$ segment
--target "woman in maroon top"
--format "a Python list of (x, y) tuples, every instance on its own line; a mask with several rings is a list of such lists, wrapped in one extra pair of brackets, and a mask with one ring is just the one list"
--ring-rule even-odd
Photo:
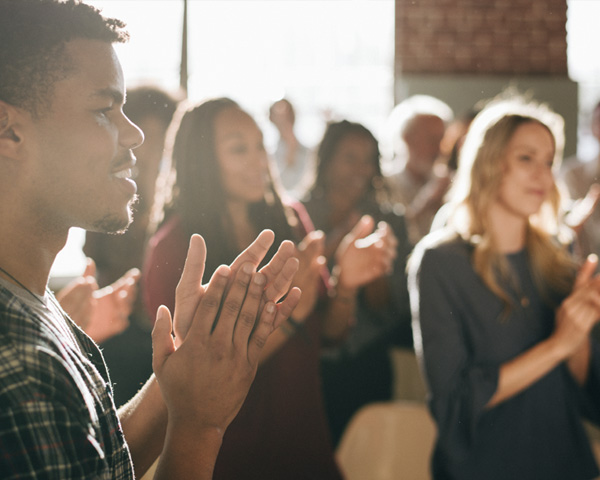
[(289, 239), (296, 242), (300, 268), (293, 283), (302, 289), (303, 296), (290, 321), (273, 334), (265, 347), (256, 379), (240, 412), (225, 434), (214, 474), (214, 479), (336, 479), (341, 477), (335, 462), (324, 413), (319, 374), (319, 352), (322, 339), (337, 341), (345, 335), (353, 317), (356, 292), (360, 286), (387, 271), (393, 262), (395, 242), (393, 234), (385, 236), (373, 231), (373, 220), (365, 217), (356, 226), (339, 249), (336, 276), (333, 282), (324, 266), (322, 232), (315, 232), (306, 213), (299, 204), (291, 205), (282, 202), (270, 174), (262, 134), (255, 121), (232, 100), (223, 98), (207, 101), (185, 112), (177, 128), (172, 154), (173, 186), (168, 191), (172, 198), (165, 203), (163, 224), (150, 241), (144, 272), (145, 300), (150, 311), (154, 311), (159, 304), (174, 305), (173, 293), (182, 267), (189, 234), (200, 233), (204, 237), (214, 265), (207, 265), (207, 270), (234, 259), (256, 234), (266, 228), (273, 230), (278, 240)]

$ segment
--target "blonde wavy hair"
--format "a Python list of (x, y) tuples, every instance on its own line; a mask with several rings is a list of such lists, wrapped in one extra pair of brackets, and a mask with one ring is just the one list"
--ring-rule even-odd
[[(492, 203), (496, 200), (506, 167), (506, 147), (517, 129), (522, 125), (533, 122), (543, 126), (551, 133), (555, 144), (553, 171), (557, 172), (560, 166), (564, 144), (564, 122), (561, 116), (552, 111), (545, 105), (518, 97), (491, 101), (476, 117), (471, 125), (460, 154), (458, 172), (450, 195), (452, 208), (448, 225), (463, 238), (474, 246), (473, 261), (474, 268), (486, 285), (505, 303), (507, 313), (513, 305), (511, 297), (501, 285), (511, 285), (518, 293), (519, 287), (506, 258), (498, 251), (491, 233), (488, 213)], [(534, 280), (544, 298), (551, 304), (554, 297), (567, 295), (572, 287), (577, 266), (567, 247), (573, 240), (572, 232), (564, 226), (560, 192), (555, 182), (548, 197), (537, 214), (531, 216), (527, 227), (526, 244)]]

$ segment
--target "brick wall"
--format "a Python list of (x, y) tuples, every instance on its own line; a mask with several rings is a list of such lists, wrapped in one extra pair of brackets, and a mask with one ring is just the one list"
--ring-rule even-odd
[(504, 75), (567, 75), (566, 36), (566, 23), (567, 9), (566, 0), (396, 0), (396, 33), (395, 64), (396, 74), (411, 73), (483, 74)]

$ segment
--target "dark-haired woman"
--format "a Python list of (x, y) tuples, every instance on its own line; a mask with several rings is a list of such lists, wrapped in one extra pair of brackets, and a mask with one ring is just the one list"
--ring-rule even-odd
[(172, 297), (185, 251), (184, 239), (192, 232), (202, 233), (215, 265), (229, 262), (238, 255), (246, 241), (265, 228), (273, 230), (277, 240), (289, 239), (296, 242), (300, 268), (293, 282), (303, 290), (303, 296), (290, 321), (273, 334), (265, 346), (256, 379), (240, 412), (225, 434), (214, 473), (214, 479), (339, 479), (340, 474), (335, 463), (322, 403), (318, 359), (322, 338), (336, 339), (344, 335), (352, 317), (352, 303), (346, 302), (360, 284), (388, 268), (391, 260), (384, 238), (369, 249), (358, 249), (353, 242), (340, 252), (338, 284), (332, 289), (324, 270), (322, 233), (314, 232), (309, 218), (300, 206), (293, 207), (282, 202), (270, 174), (261, 131), (252, 117), (230, 99), (222, 98), (207, 101), (186, 111), (177, 125), (172, 154), (175, 181), (162, 225), (150, 242), (145, 271), (145, 296), (152, 311), (161, 303), (172, 305)]
[[(335, 262), (335, 252), (344, 237), (362, 217), (378, 225), (378, 229), (392, 232), (395, 238), (396, 260), (392, 270), (361, 287), (356, 296), (356, 322), (345, 341), (325, 350), (322, 360), (323, 383), (329, 420), (335, 442), (339, 439), (350, 417), (362, 406), (370, 402), (390, 400), (393, 396), (394, 378), (389, 348), (394, 345), (402, 348), (412, 356), (412, 337), (410, 325), (410, 311), (406, 284), (405, 263), (411, 248), (403, 215), (392, 211), (387, 205), (382, 185), (378, 142), (371, 132), (361, 124), (344, 120), (329, 124), (318, 147), (316, 179), (304, 204), (316, 227), (326, 233), (325, 254), (332, 269)], [(411, 376), (420, 381), (415, 361)], [(405, 371), (399, 374), (407, 377), (411, 374)]]

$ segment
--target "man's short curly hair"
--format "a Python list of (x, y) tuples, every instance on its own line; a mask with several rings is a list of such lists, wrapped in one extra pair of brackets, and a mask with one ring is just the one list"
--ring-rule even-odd
[(28, 111), (35, 116), (41, 116), (51, 105), (54, 83), (67, 75), (71, 67), (71, 61), (65, 53), (65, 43), (78, 38), (104, 41), (109, 43), (125, 42), (128, 38), (124, 23), (116, 19), (104, 18), (97, 9), (78, 0), (0, 0), (0, 100)]

